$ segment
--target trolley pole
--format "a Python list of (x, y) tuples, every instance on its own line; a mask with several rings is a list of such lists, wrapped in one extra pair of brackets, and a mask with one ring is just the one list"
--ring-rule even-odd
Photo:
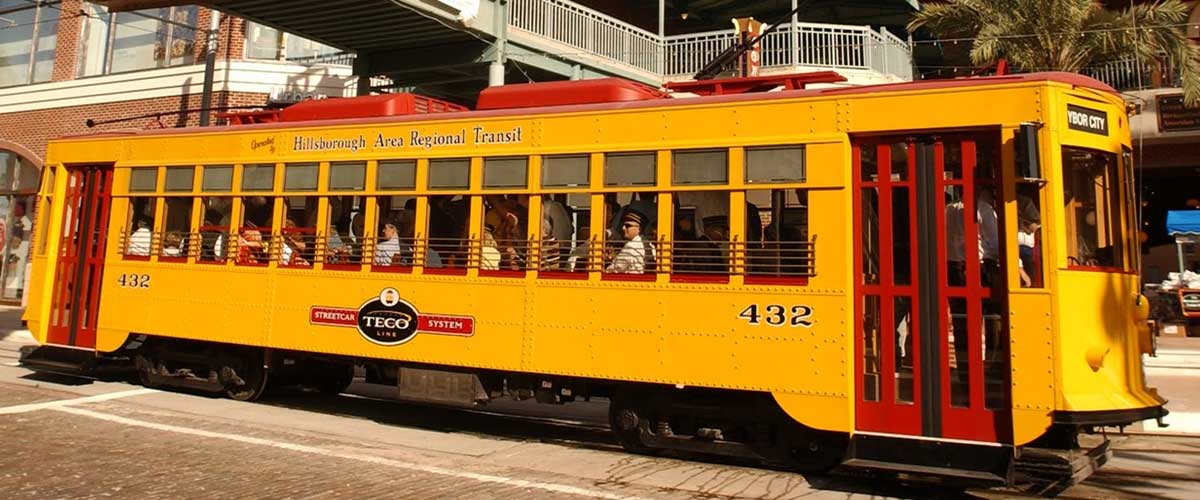
[(209, 126), (210, 122), (211, 107), (215, 73), (215, 63), (218, 45), (218, 33), (220, 21), (220, 12), (214, 9), (210, 9), (211, 20), (207, 38), (204, 79), (203, 85), (201, 107), (202, 110), (199, 123), (201, 127)]

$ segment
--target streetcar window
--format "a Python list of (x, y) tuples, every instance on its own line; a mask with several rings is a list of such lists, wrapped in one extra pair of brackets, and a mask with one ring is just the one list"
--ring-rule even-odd
[(189, 248), (193, 200), (189, 197), (172, 197), (164, 199), (164, 204), (162, 244), (160, 250), (160, 257), (169, 258), (186, 258), (189, 254)]
[(452, 268), (461, 270), (467, 267), (468, 236), (471, 210), (469, 198), (459, 195), (435, 195), (428, 197), (427, 238), (424, 247), (425, 253), (416, 257), (416, 265), (423, 265), (428, 268)]
[(542, 187), (589, 187), (590, 169), (590, 159), (588, 155), (572, 155), (570, 156), (548, 156), (543, 159), (542, 170)]
[(129, 192), (152, 192), (156, 190), (157, 186), (157, 178), (158, 168), (150, 167), (152, 168), (136, 168), (130, 169), (129, 186)]
[(324, 253), (324, 263), (335, 265), (360, 265), (363, 250), (364, 220), (364, 210), (363, 197), (357, 196), (333, 196), (328, 198), (328, 221)]
[(1041, 184), (1037, 182), (1017, 182), (1017, 241), (1020, 284), (1022, 288), (1043, 288), (1043, 263), (1044, 255), (1043, 251), (1044, 233), (1041, 227)]
[(583, 193), (543, 195), (538, 236), (540, 252), (540, 270), (559, 272), (586, 272), (588, 268), (591, 195)]
[(806, 178), (806, 159), (804, 146), (781, 146), (779, 147), (769, 147), (747, 148), (745, 155), (745, 178), (747, 183), (768, 183), (803, 182)]
[(279, 263), (284, 266), (299, 267), (305, 267), (310, 266), (314, 259), (316, 242), (316, 224), (318, 212), (317, 208), (320, 198), (313, 196), (289, 196), (284, 198), (286, 209), (283, 225), (280, 232), (279, 257)]
[(673, 237), (670, 249), (672, 273), (711, 274), (728, 274), (731, 253), (730, 232), (730, 193), (725, 191), (694, 191), (676, 193), (673, 220)]
[(620, 186), (653, 186), (656, 182), (656, 153), (610, 153), (605, 156), (604, 174), (605, 186), (615, 187)]
[(428, 189), (450, 189), (459, 190), (469, 188), (470, 176), (470, 160), (463, 158), (458, 159), (437, 159), (429, 161), (428, 184)]
[(478, 244), (479, 268), (486, 271), (504, 270), (509, 271), (519, 271), (525, 269), (528, 258), (527, 220), (528, 212), (528, 195), (492, 195), (484, 197), (483, 217)]
[(124, 253), (126, 256), (147, 257), (151, 254), (151, 248), (153, 244), (153, 230), (155, 223), (155, 207), (156, 199), (151, 197), (135, 197), (129, 199), (129, 216), (126, 224), (127, 234)]
[(201, 189), (206, 192), (219, 191), (230, 191), (232, 188), (233, 170), (232, 166), (224, 165), (226, 166), (204, 166), (202, 174), (202, 184)]
[(194, 167), (167, 167), (166, 170), (164, 184), (164, 190), (170, 192), (188, 192), (192, 191), (194, 179)]
[(202, 202), (203, 217), (201, 225), (198, 229), (200, 239), (200, 253), (198, 259), (203, 262), (215, 262), (224, 261), (232, 242), (228, 236), (232, 214), (233, 199), (228, 197), (203, 197)]
[(1063, 147), (1064, 200), (1066, 216), (1067, 252), (1069, 265), (1079, 267), (1121, 268), (1124, 264), (1120, 201), (1120, 182), (1117, 172), (1117, 159), (1116, 154), (1078, 148)]
[(377, 238), (373, 248), (371, 264), (376, 267), (390, 267), (397, 266), (408, 267), (414, 265), (413, 255), (417, 198), (410, 196), (376, 196), (376, 220), (375, 227)]
[(749, 190), (746, 196), (746, 236), (745, 262), (747, 275), (776, 278), (790, 278), (812, 276), (815, 269), (812, 243), (809, 238), (808, 231), (809, 212), (808, 191), (799, 189)]
[(514, 157), (512, 158), (485, 158), (483, 168), (483, 183), (485, 188), (525, 188), (528, 184), (528, 157)]
[(330, 165), (329, 181), (329, 189), (332, 191), (352, 191), (363, 190), (365, 187), (365, 180), (366, 162), (337, 162)]
[(246, 165), (243, 167), (242, 190), (247, 191), (271, 191), (274, 186), (275, 164), (259, 164), (257, 165)]
[(289, 191), (313, 191), (317, 190), (318, 183), (319, 167), (318, 163), (305, 163), (303, 164), (289, 164), (285, 165), (284, 179), (284, 190)]
[(725, 184), (728, 180), (728, 150), (700, 150), (698, 151), (677, 151), (672, 154), (672, 184), (677, 185), (698, 185)]
[(379, 161), (377, 171), (378, 177), (377, 184), (379, 190), (409, 190), (415, 188), (416, 160), (395, 160), (393, 161)]
[(655, 271), (657, 262), (657, 250), (654, 243), (657, 238), (656, 218), (657, 214), (657, 193), (649, 192), (611, 193), (605, 196), (605, 214), (607, 230), (604, 249), (604, 272), (616, 274), (641, 274)]

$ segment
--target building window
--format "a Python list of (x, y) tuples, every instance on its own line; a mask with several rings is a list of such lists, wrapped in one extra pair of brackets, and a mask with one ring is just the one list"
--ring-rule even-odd
[(0, 12), (5, 12), (0, 19), (0, 87), (38, 83), (50, 81), (52, 75), (57, 36), (59, 13), (59, 6), (41, 2), (32, 2), (28, 0), (0, 0)]
[(148, 9), (128, 12), (112, 13), (102, 6), (86, 3), (82, 7), (85, 18), (81, 31), (81, 44), (77, 73), (80, 77), (195, 64), (194, 48), (197, 36), (196, 28), (198, 11), (197, 6), (188, 6)]
[(318, 58), (323, 56), (340, 52), (338, 49), (252, 22), (247, 21), (245, 27), (246, 42), (245, 47), (245, 55), (246, 59), (303, 61)]

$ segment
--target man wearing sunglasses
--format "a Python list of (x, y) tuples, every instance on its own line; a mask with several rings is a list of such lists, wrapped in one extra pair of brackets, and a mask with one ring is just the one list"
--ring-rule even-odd
[(621, 230), (626, 241), (624, 245), (606, 269), (607, 273), (632, 274), (644, 274), (645, 263), (647, 250), (641, 236), (641, 230), (647, 220), (646, 216), (635, 210), (629, 208), (622, 217)]

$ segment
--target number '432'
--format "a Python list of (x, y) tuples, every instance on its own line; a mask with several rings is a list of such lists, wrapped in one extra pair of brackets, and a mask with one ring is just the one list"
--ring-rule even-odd
[(129, 273), (125, 273), (118, 276), (117, 280), (117, 284), (122, 287), (129, 288), (150, 288), (150, 275), (146, 274)]
[(810, 328), (814, 325), (812, 319), (813, 307), (803, 305), (795, 305), (788, 307), (776, 304), (761, 306), (757, 304), (751, 304), (738, 314), (738, 318), (746, 321), (751, 325), (757, 326), (765, 323), (770, 326), (786, 326), (806, 328)]

